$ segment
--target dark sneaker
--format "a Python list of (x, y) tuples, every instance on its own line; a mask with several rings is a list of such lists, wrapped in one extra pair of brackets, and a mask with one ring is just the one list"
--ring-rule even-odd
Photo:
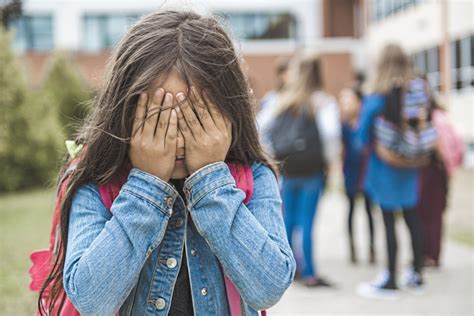
[(333, 287), (333, 284), (332, 284), (323, 278), (321, 277), (311, 277), (313, 278), (308, 278), (303, 280), (304, 285), (308, 287)]
[(379, 276), (374, 282), (368, 283), (363, 283), (359, 285), (357, 289), (357, 293), (361, 296), (367, 298), (387, 300), (398, 300), (400, 297), (400, 292), (396, 285), (394, 280), (390, 273), (386, 271)]

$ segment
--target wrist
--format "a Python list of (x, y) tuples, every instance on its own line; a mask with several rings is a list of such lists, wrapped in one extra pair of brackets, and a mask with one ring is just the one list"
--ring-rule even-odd
[(187, 168), (190, 175), (191, 175), (203, 168), (210, 165), (221, 162), (224, 162), (224, 159), (220, 160), (214, 160), (197, 164), (192, 166), (188, 166)]
[(168, 175), (159, 170), (148, 170), (144, 168), (136, 167), (134, 165), (134, 168), (139, 170), (145, 173), (147, 173), (165, 182), (168, 182), (170, 178), (171, 174), (168, 174)]

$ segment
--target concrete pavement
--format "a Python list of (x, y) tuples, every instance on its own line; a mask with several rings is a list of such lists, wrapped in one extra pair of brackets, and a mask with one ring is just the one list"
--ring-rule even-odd
[[(450, 240), (446, 238), (443, 245), (442, 266), (439, 270), (425, 270), (426, 291), (424, 295), (418, 296), (403, 290), (400, 300), (395, 301), (372, 300), (361, 297), (355, 292), (359, 283), (373, 280), (384, 268), (385, 256), (383, 224), (379, 209), (375, 210), (377, 265), (368, 265), (368, 230), (366, 216), (362, 201), (358, 202), (354, 224), (359, 256), (359, 265), (353, 265), (349, 263), (346, 222), (346, 202), (341, 190), (332, 188), (322, 199), (315, 225), (315, 256), (320, 274), (336, 284), (335, 289), (309, 289), (295, 282), (277, 305), (268, 311), (269, 315), (389, 315), (474, 315), (473, 303), (474, 273), (474, 249)], [(402, 218), (399, 218), (397, 225), (399, 256), (398, 264), (400, 276), (412, 258), (408, 231)], [(467, 220), (473, 220), (471, 215)]]

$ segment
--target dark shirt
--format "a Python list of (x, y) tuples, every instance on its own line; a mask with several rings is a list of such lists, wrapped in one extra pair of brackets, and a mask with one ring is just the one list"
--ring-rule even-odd
[[(186, 250), (183, 246), (183, 253), (181, 266), (177, 278), (172, 298), (171, 307), (168, 315), (171, 316), (194, 316), (193, 306), (190, 283), (187, 264)], [(184, 195), (183, 188), (184, 184), (184, 180), (171, 180), (171, 182), (175, 187), (181, 197), (185, 200)]]

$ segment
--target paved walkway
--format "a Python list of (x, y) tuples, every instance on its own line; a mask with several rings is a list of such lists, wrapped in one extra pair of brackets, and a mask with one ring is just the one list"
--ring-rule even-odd
[[(372, 280), (383, 268), (385, 260), (383, 226), (379, 211), (375, 212), (377, 249), (378, 260), (376, 265), (372, 266), (367, 263), (367, 225), (365, 213), (360, 202), (356, 211), (355, 224), (359, 254), (359, 264), (354, 266), (349, 263), (346, 233), (346, 206), (342, 193), (334, 189), (323, 197), (316, 221), (315, 237), (317, 241), (316, 255), (320, 274), (326, 277), (338, 286), (334, 289), (308, 289), (297, 283), (293, 284), (278, 304), (269, 311), (269, 315), (392, 315), (474, 315), (473, 303), (474, 271), (474, 249), (446, 239), (443, 246), (442, 262), (443, 266), (438, 270), (425, 270), (426, 294), (419, 296), (403, 291), (399, 301), (382, 301), (366, 299), (358, 296), (356, 290), (359, 283)], [(400, 257), (398, 263), (401, 272), (407, 266), (411, 259), (408, 235), (403, 219), (399, 219), (397, 225)], [(472, 216), (466, 218), (472, 221)], [(468, 190), (472, 191), (472, 185)], [(472, 226), (472, 222), (468, 226)]]

